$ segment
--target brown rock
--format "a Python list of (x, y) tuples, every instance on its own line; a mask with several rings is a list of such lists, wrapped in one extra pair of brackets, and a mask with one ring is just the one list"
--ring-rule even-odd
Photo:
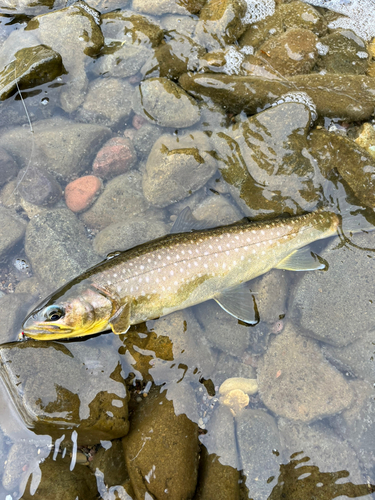
[(103, 178), (107, 179), (119, 175), (128, 171), (133, 167), (137, 160), (136, 153), (130, 139), (127, 138), (115, 137), (106, 142), (99, 152), (97, 154), (93, 164), (93, 173)]
[(81, 212), (87, 209), (93, 202), (100, 191), (102, 186), (101, 180), (97, 177), (92, 175), (88, 175), (79, 178), (69, 183), (65, 189), (65, 201), (68, 208), (74, 212)]
[(316, 35), (308, 30), (300, 28), (293, 28), (278, 36), (272, 37), (260, 46), (257, 55), (265, 57), (268, 63), (282, 75), (289, 76), (308, 73), (313, 68), (318, 56), (318, 52), (316, 46), (318, 39)]
[(351, 404), (353, 397), (353, 392), (343, 376), (331, 365), (324, 358), (316, 342), (307, 339), (298, 335), (292, 324), (288, 322), (283, 333), (279, 334), (273, 341), (258, 368), (258, 377), (259, 391), (265, 405), (277, 415), (282, 416), (294, 421), (309, 422), (339, 413)]
[(192, 498), (196, 487), (197, 479), (198, 453), (198, 427), (183, 414), (176, 416), (174, 410), (172, 401), (168, 401), (165, 396), (157, 393), (150, 394), (133, 415), (132, 427), (128, 436), (123, 439), (125, 458), (132, 485), (137, 498), (147, 498), (150, 494), (159, 500), (170, 498), (182, 500)]

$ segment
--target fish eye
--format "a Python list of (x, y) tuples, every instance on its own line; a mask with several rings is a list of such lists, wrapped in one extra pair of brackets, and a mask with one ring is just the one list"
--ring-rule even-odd
[(45, 318), (49, 321), (56, 321), (60, 319), (60, 318), (64, 316), (65, 312), (64, 308), (60, 306), (56, 306), (54, 305), (46, 308), (45, 313), (44, 312)]

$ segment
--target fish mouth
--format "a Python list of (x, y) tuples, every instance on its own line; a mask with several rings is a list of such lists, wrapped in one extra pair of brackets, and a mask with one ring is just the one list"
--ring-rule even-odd
[(25, 335), (29, 335), (58, 334), (68, 334), (73, 332), (72, 328), (67, 327), (54, 324), (43, 324), (43, 326), (39, 325), (34, 326), (25, 324), (23, 327), (22, 331)]

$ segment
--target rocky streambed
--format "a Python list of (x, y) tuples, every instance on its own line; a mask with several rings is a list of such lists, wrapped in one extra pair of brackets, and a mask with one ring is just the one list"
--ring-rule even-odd
[[(375, 490), (374, 315), (375, 233), (368, 231), (374, 226), (375, 190), (375, 6), (373, 0), (324, 1), (252, 0), (91, 0), (87, 2), (8, 0), (0, 6), (0, 162), (0, 497), (6, 499), (128, 499), (261, 500), (372, 497)], [(327, 264), (324, 271), (295, 273), (276, 269), (250, 283), (260, 320), (254, 328), (241, 323), (211, 301), (132, 328), (124, 335), (105, 334), (69, 342), (19, 341), (20, 328), (27, 311), (43, 297), (115, 251), (125, 250), (168, 233), (179, 213), (188, 205), (196, 218), (226, 225), (245, 217), (261, 220), (324, 209), (335, 210), (344, 219), (339, 235), (310, 248)]]

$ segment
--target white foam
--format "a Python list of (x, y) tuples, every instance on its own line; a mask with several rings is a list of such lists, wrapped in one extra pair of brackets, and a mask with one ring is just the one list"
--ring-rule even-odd
[(319, 7), (323, 7), (346, 16), (338, 19), (330, 23), (329, 27), (333, 29), (340, 28), (353, 30), (359, 37), (369, 41), (375, 36), (375, 0), (302, 0), (306, 3)]
[(241, 65), (243, 61), (244, 57), (245, 56), (234, 47), (232, 45), (226, 53), (225, 56), (226, 63), (223, 69), (224, 73), (229, 74), (227, 75), (239, 74), (240, 72)]
[(314, 102), (309, 95), (304, 92), (296, 91), (298, 92), (290, 92), (283, 95), (276, 101), (272, 105), (272, 107), (276, 106), (283, 103), (290, 102), (294, 102), (303, 104), (309, 108), (311, 115), (311, 124), (315, 121), (317, 117), (317, 113), (316, 106)]
[(273, 15), (275, 11), (275, 0), (246, 0), (247, 6), (247, 11), (242, 21), (245, 24), (252, 24), (261, 21), (269, 16)]

